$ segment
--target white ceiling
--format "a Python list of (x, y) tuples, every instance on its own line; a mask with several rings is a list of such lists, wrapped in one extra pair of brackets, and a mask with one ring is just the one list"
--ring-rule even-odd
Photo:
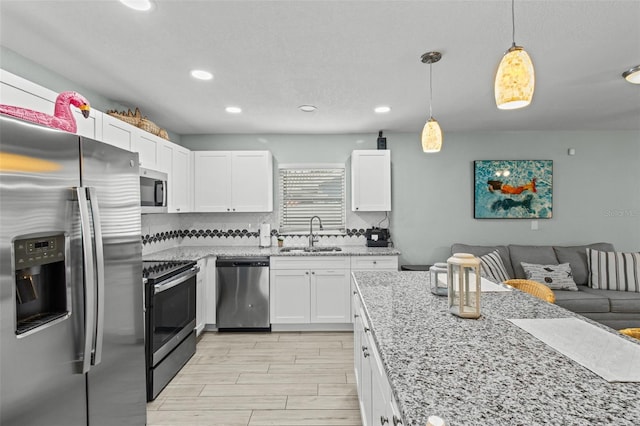
[[(525, 47), (535, 63), (536, 89), (532, 105), (520, 110), (498, 111), (493, 98), (493, 80), (498, 61), (511, 44), (511, 4), (510, 0), (438, 1), (305, 1), (178, 1), (158, 0), (152, 13), (134, 12), (116, 1), (59, 1), (1, 0), (0, 5), (0, 42), (6, 47), (116, 102), (139, 108), (157, 124), (179, 134), (238, 133), (352, 133), (385, 131), (420, 132), (429, 110), (428, 66), (420, 62), (421, 54), (437, 49), (444, 57), (433, 66), (433, 113), (445, 131), (598, 130), (640, 130), (640, 86), (625, 82), (620, 73), (640, 63), (640, 0), (519, 0), (515, 2), (516, 43)], [(188, 73), (193, 68), (209, 69), (216, 76), (212, 82), (195, 81)], [(318, 106), (317, 112), (303, 113), (296, 108), (304, 103)], [(384, 115), (373, 113), (374, 106), (391, 105), (391, 112)], [(227, 114), (225, 106), (242, 106), (242, 115)]]

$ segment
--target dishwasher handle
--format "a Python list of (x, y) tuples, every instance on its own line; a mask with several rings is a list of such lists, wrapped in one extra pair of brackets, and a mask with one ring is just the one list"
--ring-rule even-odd
[(269, 258), (219, 258), (216, 262), (216, 267), (270, 267)]

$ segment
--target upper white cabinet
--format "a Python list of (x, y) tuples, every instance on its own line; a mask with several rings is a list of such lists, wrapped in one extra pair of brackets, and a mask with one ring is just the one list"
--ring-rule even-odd
[(104, 142), (129, 151), (132, 151), (132, 147), (135, 143), (133, 141), (138, 135), (139, 129), (125, 122), (107, 114), (103, 114), (102, 141)]
[(351, 158), (351, 183), (352, 211), (391, 211), (391, 173), (390, 150), (353, 150)]
[(131, 150), (139, 153), (139, 158), (140, 166), (158, 171), (160, 167), (160, 156), (162, 151), (162, 147), (169, 142), (164, 139), (145, 131), (141, 130), (136, 137), (133, 138)]
[(167, 173), (169, 182), (168, 187), (168, 212), (175, 212), (182, 213), (191, 211), (191, 179), (192, 175), (191, 158), (191, 151), (179, 145), (166, 141), (158, 146), (159, 150), (157, 154), (157, 169)]
[(273, 210), (273, 161), (270, 151), (195, 151), (194, 156), (194, 210), (198, 212), (269, 212)]

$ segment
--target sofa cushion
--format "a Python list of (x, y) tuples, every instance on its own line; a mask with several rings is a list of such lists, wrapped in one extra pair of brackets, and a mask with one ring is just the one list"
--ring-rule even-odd
[(632, 292), (624, 292), (612, 290), (604, 290), (594, 289), (587, 287), (581, 287), (585, 293), (600, 296), (607, 297), (610, 302), (610, 311), (617, 313), (638, 313), (640, 316), (640, 293)]
[(521, 264), (523, 262), (534, 264), (551, 265), (557, 265), (558, 263), (555, 253), (552, 246), (517, 245), (509, 245), (508, 247), (513, 268), (515, 274), (515, 278), (526, 279), (526, 275)]
[(541, 283), (546, 285), (553, 290), (564, 290), (579, 291), (573, 279), (571, 268), (569, 263), (565, 263), (557, 265), (541, 265), (522, 262), (520, 262), (525, 272), (527, 279)]
[(490, 253), (497, 250), (503, 262), (510, 279), (515, 277), (509, 254), (509, 249), (505, 246), (493, 246), (471, 245), (455, 243), (451, 247), (451, 253), (469, 253), (479, 257)]
[(589, 268), (589, 286), (595, 289), (615, 290), (626, 292), (640, 292), (640, 252), (632, 252), (628, 253), (618, 252), (610, 252), (595, 250), (588, 248), (586, 249)]
[(579, 285), (587, 285), (588, 277), (588, 268), (586, 250), (588, 248), (605, 251), (613, 251), (614, 249), (613, 245), (609, 243), (596, 243), (592, 244), (575, 246), (553, 246), (558, 262), (559, 263), (570, 263), (574, 280)]
[(488, 254), (480, 256), (480, 266), (481, 276), (495, 283), (500, 283), (509, 280), (509, 277), (499, 252), (496, 250)]
[(556, 298), (556, 304), (564, 308), (577, 313), (606, 313), (610, 312), (610, 303), (608, 298), (605, 294), (589, 292), (587, 286), (578, 286), (579, 291), (561, 291), (563, 290), (554, 291)]

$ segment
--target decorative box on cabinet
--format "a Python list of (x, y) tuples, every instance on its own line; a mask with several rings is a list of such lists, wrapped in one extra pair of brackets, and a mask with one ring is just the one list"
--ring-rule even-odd
[(351, 179), (352, 211), (391, 211), (391, 173), (390, 150), (353, 150), (351, 157)]

